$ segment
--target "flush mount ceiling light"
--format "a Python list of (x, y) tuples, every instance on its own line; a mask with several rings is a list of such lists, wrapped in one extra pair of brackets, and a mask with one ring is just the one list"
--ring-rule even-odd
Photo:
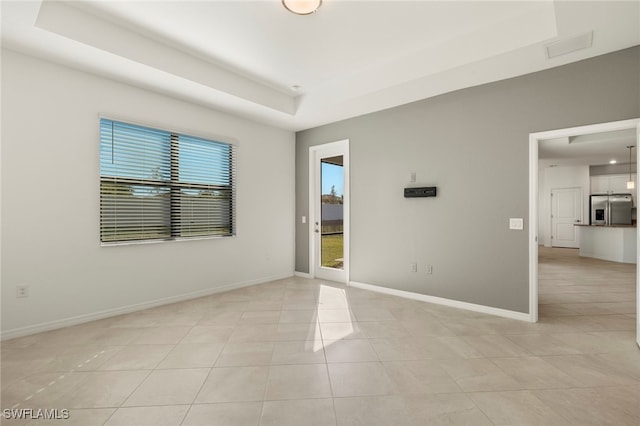
[(632, 178), (632, 149), (635, 147), (632, 145), (627, 147), (629, 150), (629, 180), (627, 183), (627, 189), (634, 189), (635, 187), (635, 183)]
[(618, 162), (614, 159), (613, 159), (608, 162), (611, 164), (615, 164)]
[(284, 7), (291, 12), (295, 14), (302, 15), (306, 15), (311, 14), (316, 12), (322, 4), (322, 0), (281, 0)]

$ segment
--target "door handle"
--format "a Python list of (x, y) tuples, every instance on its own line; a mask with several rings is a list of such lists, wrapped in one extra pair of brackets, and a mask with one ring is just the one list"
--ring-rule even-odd
[(575, 223), (579, 223), (582, 221), (580, 220), (575, 220)]

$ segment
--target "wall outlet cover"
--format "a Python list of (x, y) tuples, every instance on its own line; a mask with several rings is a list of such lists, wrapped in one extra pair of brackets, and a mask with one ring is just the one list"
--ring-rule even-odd
[(509, 229), (514, 230), (523, 230), (523, 218), (510, 218), (509, 221)]

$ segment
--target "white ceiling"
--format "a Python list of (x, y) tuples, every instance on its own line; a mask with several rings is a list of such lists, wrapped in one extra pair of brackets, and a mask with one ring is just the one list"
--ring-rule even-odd
[[(640, 2), (636, 1), (467, 1), (361, 1), (327, 0), (315, 15), (297, 16), (284, 9), (279, 0), (242, 1), (45, 1), (2, 1), (2, 41), (3, 47), (63, 64), (286, 129), (299, 130), (387, 108), (455, 90), (546, 69), (640, 44)], [(589, 32), (593, 30), (593, 46), (551, 59), (546, 58), (545, 45)]]
[[(636, 129), (630, 129), (596, 133), (571, 137), (560, 138), (543, 140), (539, 142), (539, 158), (543, 165), (553, 164), (559, 166), (604, 165), (613, 160), (620, 164), (629, 164), (629, 151), (628, 146), (636, 146)], [(632, 163), (635, 163), (636, 150), (632, 149)]]

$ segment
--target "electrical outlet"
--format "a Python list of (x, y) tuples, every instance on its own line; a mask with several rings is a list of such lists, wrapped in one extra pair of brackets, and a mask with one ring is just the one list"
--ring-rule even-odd
[(427, 265), (426, 268), (426, 273), (430, 275), (433, 274), (433, 265)]
[(410, 272), (417, 272), (417, 264), (415, 263), (411, 263), (410, 266)]
[(21, 286), (16, 286), (16, 297), (19, 298), (25, 298), (29, 296), (29, 287), (26, 285), (19, 285)]

